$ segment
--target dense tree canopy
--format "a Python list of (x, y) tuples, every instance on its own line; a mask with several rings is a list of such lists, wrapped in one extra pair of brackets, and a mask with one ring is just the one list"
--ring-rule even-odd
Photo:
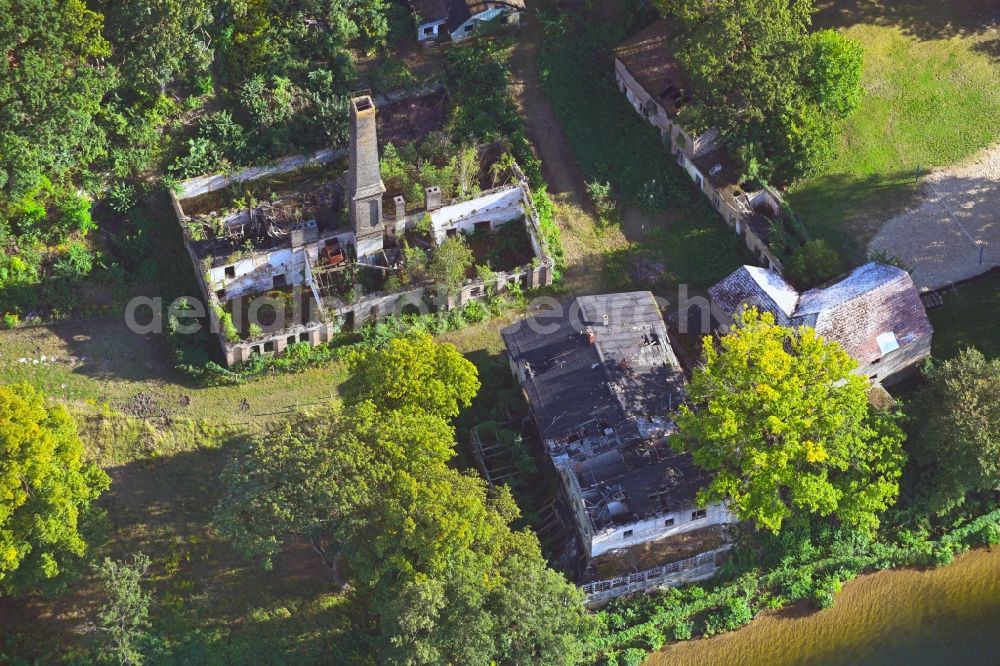
[(90, 503), (109, 487), (109, 477), (97, 467), (82, 461), (83, 448), (71, 417), (61, 405), (47, 406), (41, 393), (28, 385), (0, 386), (0, 590), (11, 593), (23, 591), (57, 576), (74, 560), (84, 555), (86, 544), (80, 530), (90, 510)]
[(933, 508), (943, 510), (962, 503), (970, 493), (1000, 491), (1000, 379), (1000, 359), (987, 359), (979, 350), (967, 349), (954, 358), (932, 366), (927, 373), (927, 383), (916, 399), (912, 427), (914, 456), (917, 462), (930, 468), (934, 472), (928, 495)]
[(107, 598), (98, 615), (98, 627), (103, 635), (104, 650), (111, 661), (132, 666), (144, 663), (143, 649), (149, 641), (149, 610), (151, 595), (142, 589), (141, 580), (146, 574), (151, 563), (150, 557), (138, 552), (128, 560), (116, 561), (106, 557), (97, 569), (104, 585)]
[(839, 123), (857, 107), (861, 97), (860, 83), (863, 59), (861, 46), (832, 30), (809, 33), (812, 0), (718, 0), (710, 3), (687, 0), (659, 0), (659, 8), (678, 17), (683, 27), (676, 40), (676, 54), (692, 81), (692, 103), (682, 111), (682, 123), (698, 131), (717, 126), (726, 145), (743, 160), (749, 177), (790, 181), (813, 172), (830, 158)]
[(110, 53), (109, 45), (100, 33), (102, 23), (100, 14), (90, 11), (82, 0), (52, 2), (48, 0), (0, 1), (0, 51), (4, 54), (0, 70), (0, 194), (17, 197), (38, 186), (43, 176), (57, 178), (69, 170), (83, 166), (103, 153), (104, 145), (103, 132), (96, 121), (102, 99), (113, 84), (114, 72), (97, 61)]
[(901, 447), (903, 433), (888, 414), (871, 410), (867, 398), (867, 378), (851, 373), (856, 364), (838, 344), (822, 340), (811, 328), (792, 329), (775, 325), (772, 315), (748, 309), (716, 348), (711, 338), (705, 340), (703, 365), (696, 369), (689, 387), (690, 407), (682, 407), (678, 416), (679, 448), (691, 452), (698, 465), (717, 474), (700, 498), (707, 500), (728, 500), (731, 511), (763, 528), (777, 532), (785, 521), (810, 515), (832, 516), (869, 532), (879, 525), (878, 514), (895, 501), (904, 456)]
[(458, 352), (453, 345), (436, 343), (427, 333), (392, 340), (383, 347), (356, 352), (348, 357), (348, 361), (352, 376), (344, 386), (345, 398), (354, 403), (369, 400), (383, 411), (404, 410), (450, 418), (457, 416), (461, 407), (468, 406), (480, 387), (475, 366)]
[(506, 663), (567, 664), (579, 662), (595, 622), (583, 607), (583, 593), (547, 566), (532, 532), (509, 527), (520, 513), (507, 487), (492, 489), (477, 474), (458, 471), (447, 464), (454, 454), (454, 432), (448, 420), (479, 390), (476, 369), (452, 348), (425, 337), (403, 339), (353, 359), (350, 367), (358, 377), (347, 407), (302, 417), (275, 434), (259, 437), (229, 463), (223, 473), (224, 496), (216, 511), (216, 525), (243, 553), (271, 558), (291, 535), (306, 535), (331, 569), (336, 582), (354, 584), (375, 629), (372, 645), (383, 664), (479, 664)]
[(132, 0), (125, 2), (110, 0), (99, 0), (91, 3), (105, 18), (104, 34), (113, 48), (112, 59), (118, 66), (129, 91), (136, 95), (154, 96), (164, 92), (166, 86), (179, 79), (205, 72), (213, 59), (209, 29), (213, 21), (210, 2), (206, 0)]

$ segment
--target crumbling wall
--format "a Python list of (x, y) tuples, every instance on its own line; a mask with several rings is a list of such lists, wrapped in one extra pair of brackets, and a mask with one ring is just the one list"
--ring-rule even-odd
[(590, 556), (595, 557), (614, 550), (629, 548), (636, 545), (665, 538), (695, 529), (738, 522), (721, 502), (704, 507), (707, 516), (700, 518), (693, 518), (694, 512), (700, 510), (693, 506), (684, 507), (671, 512), (638, 520), (628, 524), (617, 525), (592, 535)]

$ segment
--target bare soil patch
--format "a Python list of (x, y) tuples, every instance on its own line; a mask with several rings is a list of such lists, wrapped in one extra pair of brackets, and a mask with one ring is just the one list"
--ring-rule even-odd
[(934, 290), (988, 271), (1000, 264), (1000, 144), (995, 144), (964, 164), (932, 172), (924, 182), (920, 197), (914, 206), (886, 222), (870, 243), (869, 251), (882, 251), (901, 260), (911, 271), (917, 287), (923, 291)]

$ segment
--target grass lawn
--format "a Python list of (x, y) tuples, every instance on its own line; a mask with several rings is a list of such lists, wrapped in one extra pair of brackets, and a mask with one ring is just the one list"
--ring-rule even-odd
[(993, 271), (982, 278), (944, 293), (944, 304), (927, 311), (934, 329), (932, 346), (934, 356), (943, 359), (951, 358), (964, 348), (974, 346), (990, 358), (1000, 358), (1000, 271)]
[[(867, 242), (887, 218), (907, 205), (919, 187), (915, 179), (916, 171), (955, 164), (1000, 138), (1000, 61), (985, 52), (986, 35), (963, 34), (942, 37), (917, 34), (900, 18), (895, 26), (891, 8), (869, 7), (870, 11), (859, 17), (845, 10), (841, 15), (830, 11), (833, 21), (861, 22), (841, 29), (844, 34), (859, 41), (866, 50), (863, 84), (866, 95), (860, 108), (847, 122), (835, 160), (825, 172), (795, 185), (787, 197), (813, 236), (827, 240), (851, 262), (862, 260)], [(956, 19), (963, 11), (957, 2), (945, 2), (953, 6)], [(834, 6), (852, 4), (835, 1)]]

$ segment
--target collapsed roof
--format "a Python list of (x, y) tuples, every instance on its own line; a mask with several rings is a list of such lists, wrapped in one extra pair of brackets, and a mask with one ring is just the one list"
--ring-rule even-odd
[(672, 118), (689, 100), (689, 83), (682, 66), (673, 56), (667, 46), (668, 42), (676, 35), (677, 31), (673, 23), (665, 19), (660, 19), (629, 38), (614, 49), (613, 53), (641, 87), (656, 99), (656, 100)]
[(662, 316), (651, 291), (579, 297), (560, 311), (545, 312), (501, 330), (512, 361), (524, 369), (524, 387), (543, 439), (557, 438), (577, 433), (590, 423), (615, 428), (619, 437), (642, 439), (643, 425), (670, 412), (682, 400), (683, 374), (670, 346)]

